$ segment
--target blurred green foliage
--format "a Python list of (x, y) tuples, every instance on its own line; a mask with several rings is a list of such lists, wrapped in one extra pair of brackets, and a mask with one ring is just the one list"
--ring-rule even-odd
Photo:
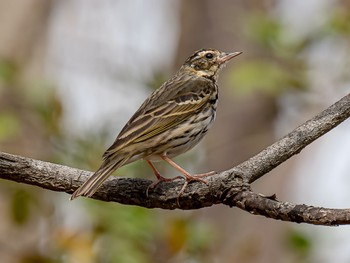
[(29, 216), (30, 212), (30, 205), (31, 195), (23, 189), (20, 189), (16, 190), (12, 197), (11, 204), (12, 209), (12, 213), (11, 213), (13, 221), (18, 224), (22, 224), (25, 223)]
[(348, 9), (341, 8), (337, 8), (332, 12), (329, 23), (328, 22), (328, 27), (326, 27), (326, 31), (330, 31), (341, 35), (348, 35), (350, 32), (350, 13)]
[(286, 239), (286, 246), (290, 248), (292, 251), (298, 255), (298, 262), (308, 262), (309, 258), (311, 254), (312, 246), (312, 242), (310, 238), (304, 233), (294, 230), (289, 230), (291, 231), (287, 232)]
[(21, 125), (17, 117), (13, 113), (9, 112), (0, 112), (0, 141), (11, 140), (15, 138), (19, 133), (21, 129)]
[(205, 260), (205, 253), (210, 252), (210, 247), (216, 239), (210, 226), (203, 222), (198, 222), (189, 216), (183, 217), (175, 214), (170, 215), (171, 212), (145, 209), (145, 208), (125, 206), (115, 204), (103, 203), (99, 201), (90, 200), (86, 202), (92, 218), (93, 228), (95, 235), (99, 241), (100, 247), (99, 252), (96, 256), (98, 261), (115, 262), (164, 262), (173, 257), (175, 258), (180, 252), (188, 256)]
[(236, 87), (238, 87), (238, 92), (242, 94), (250, 94), (255, 91), (259, 90), (265, 93), (275, 94), (279, 93), (286, 89), (288, 77), (288, 73), (278, 66), (266, 61), (261, 61), (253, 60), (251, 61), (246, 61), (235, 67), (230, 76), (230, 82)]
[(18, 72), (18, 68), (14, 62), (10, 60), (0, 58), (0, 80), (2, 84), (14, 82), (12, 81), (16, 80), (16, 77)]
[(291, 41), (284, 33), (278, 20), (272, 17), (262, 13), (253, 13), (248, 16), (245, 28), (245, 32), (247, 36), (256, 46), (256, 50), (257, 54), (254, 55), (255, 59), (249, 58), (239, 63), (235, 64), (230, 75), (230, 82), (231, 86), (235, 87), (234, 91), (241, 95), (248, 95), (257, 91), (268, 94), (272, 96), (276, 96), (288, 89), (305, 89), (307, 85), (305, 74), (305, 67), (303, 59), (300, 54), (306, 46), (306, 42), (302, 41)]
[(281, 38), (282, 29), (279, 22), (271, 16), (267, 16), (266, 13), (249, 13), (246, 26), (246, 32), (247, 36), (255, 42), (259, 44), (266, 49), (270, 49), (276, 45), (277, 45)]
[(102, 204), (98, 201), (88, 201), (88, 207), (93, 220), (93, 231), (100, 236), (100, 240), (101, 244), (100, 251), (98, 258), (106, 260), (109, 262), (115, 261), (116, 262), (152, 262), (149, 251), (152, 247), (152, 234), (158, 224), (154, 224), (152, 214), (146, 209), (135, 207), (129, 207), (113, 204)]

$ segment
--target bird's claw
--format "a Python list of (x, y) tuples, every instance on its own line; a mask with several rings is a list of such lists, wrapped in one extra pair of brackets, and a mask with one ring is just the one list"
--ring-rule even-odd
[(189, 176), (187, 175), (185, 179), (186, 179), (186, 181), (180, 191), (177, 197), (177, 204), (179, 208), (180, 206), (179, 200), (181, 196), (184, 192), (189, 182), (196, 181), (198, 181), (206, 184), (207, 185), (210, 183), (206, 180), (201, 178), (204, 177), (211, 176), (217, 174), (215, 171), (211, 171), (211, 172), (200, 174), (193, 175)]

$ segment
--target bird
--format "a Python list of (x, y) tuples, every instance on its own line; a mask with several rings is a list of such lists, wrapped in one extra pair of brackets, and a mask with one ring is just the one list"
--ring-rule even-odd
[[(192, 175), (172, 160), (172, 158), (186, 152), (198, 144), (208, 131), (215, 119), (218, 100), (218, 78), (220, 70), (233, 58), (241, 54), (242, 52), (225, 53), (216, 49), (208, 48), (198, 50), (192, 54), (172, 77), (152, 93), (143, 103), (122, 129), (112, 145), (104, 152), (101, 167), (90, 177), (71, 195), (70, 200), (82, 196), (91, 197), (108, 177), (117, 169), (132, 162), (142, 159), (146, 161), (156, 176), (157, 180), (149, 185), (146, 194), (160, 182), (172, 181), (181, 178), (185, 178), (185, 183), (180, 191), (177, 202), (190, 181), (199, 181), (207, 184), (208, 182), (202, 178), (215, 174), (215, 172)], [(177, 170), (183, 175), (172, 178), (165, 178), (159, 173), (154, 164), (157, 161), (165, 161)]]

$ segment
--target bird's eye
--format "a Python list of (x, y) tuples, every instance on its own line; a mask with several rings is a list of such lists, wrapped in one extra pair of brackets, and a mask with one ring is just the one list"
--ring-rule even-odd
[(208, 53), (204, 56), (208, 59), (212, 59), (213, 58), (213, 54), (212, 53)]

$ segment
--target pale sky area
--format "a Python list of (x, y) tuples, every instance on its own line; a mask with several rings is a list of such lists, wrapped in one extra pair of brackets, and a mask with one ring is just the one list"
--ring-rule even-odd
[(48, 62), (49, 74), (55, 79), (66, 110), (64, 125), (69, 132), (75, 134), (81, 134), (92, 128), (97, 129), (107, 125), (116, 131), (120, 129), (117, 125), (124, 124), (150, 92), (144, 85), (156, 70), (168, 68), (174, 55), (178, 34), (178, 13), (179, 3), (175, 1), (123, 1), (103, 0), (96, 4), (94, 0), (83, 1), (56, 1), (54, 11), (50, 22), (48, 52)]

